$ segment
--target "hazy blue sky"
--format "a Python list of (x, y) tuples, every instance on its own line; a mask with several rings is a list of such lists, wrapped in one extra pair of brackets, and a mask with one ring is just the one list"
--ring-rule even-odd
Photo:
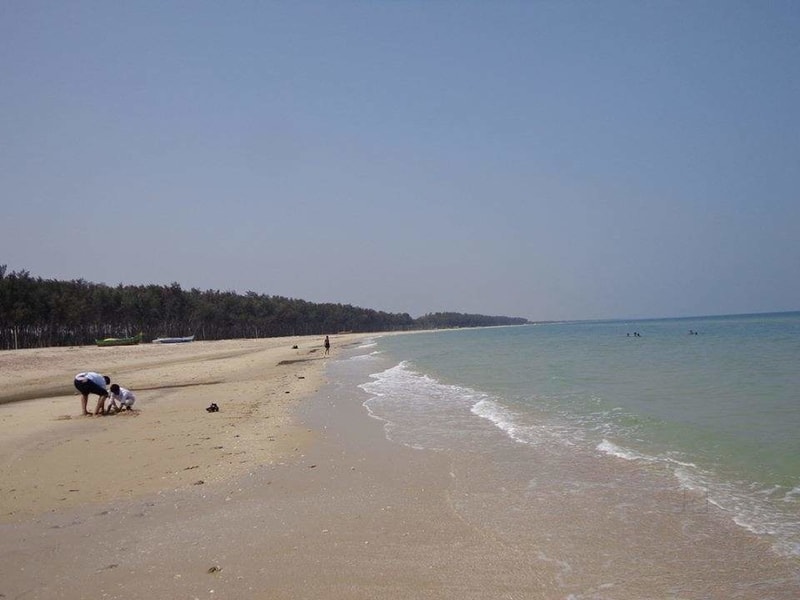
[(800, 309), (800, 1), (633, 1), (559, 2), (465, 1), (197, 2), (68, 2), (3, 0), (0, 4), (0, 264), (47, 278), (130, 284), (179, 282), (184, 288), (250, 291), (413, 314), (444, 310), (555, 319), (699, 315)]

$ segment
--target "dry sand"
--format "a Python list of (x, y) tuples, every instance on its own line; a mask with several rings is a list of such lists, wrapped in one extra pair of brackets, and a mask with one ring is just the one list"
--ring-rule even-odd
[[(0, 352), (0, 522), (13, 522), (39, 514), (88, 503), (106, 502), (231, 477), (293, 451), (306, 442), (307, 432), (292, 425), (287, 412), (291, 402), (319, 389), (324, 377), (322, 339), (300, 337), (173, 344), (147, 344), (125, 347), (79, 347)], [(93, 370), (110, 376), (113, 381), (136, 392), (135, 410), (102, 417), (81, 416), (80, 396), (71, 384), (76, 372)], [(353, 343), (359, 336), (342, 336), (333, 339), (334, 347)], [(209, 413), (204, 409), (213, 402), (220, 407), (219, 413)], [(93, 410), (97, 397), (90, 396), (89, 409)]]

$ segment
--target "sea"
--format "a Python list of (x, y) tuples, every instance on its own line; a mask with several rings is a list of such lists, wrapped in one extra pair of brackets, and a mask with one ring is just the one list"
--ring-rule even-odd
[[(368, 414), (380, 422), (389, 441), (422, 451), (444, 452), (471, 459), (450, 474), (463, 483), (458, 496), (473, 499), (453, 504), (467, 518), (492, 505), (497, 528), (513, 532), (522, 527), (521, 508), (546, 496), (564, 498), (565, 491), (616, 517), (619, 523), (634, 521), (628, 538), (651, 522), (633, 516), (637, 512), (676, 518), (687, 531), (708, 526), (726, 531), (737, 530), (773, 556), (796, 566), (800, 557), (800, 312), (639, 320), (559, 322), (509, 327), (446, 330), (374, 337), (353, 350), (341, 366), (358, 386), (356, 397)], [(477, 490), (485, 490), (483, 506), (474, 503)], [(693, 522), (679, 520), (688, 513)]]

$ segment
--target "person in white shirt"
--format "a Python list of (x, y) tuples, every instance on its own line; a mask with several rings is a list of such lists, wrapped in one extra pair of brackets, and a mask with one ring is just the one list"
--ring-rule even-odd
[(118, 411), (127, 410), (131, 410), (136, 399), (135, 395), (130, 390), (113, 383), (110, 387), (111, 394), (110, 399), (109, 409), (113, 408)]
[(95, 415), (99, 415), (103, 414), (105, 401), (109, 395), (106, 387), (111, 381), (108, 376), (104, 376), (94, 372), (83, 372), (76, 375), (74, 381), (74, 387), (81, 393), (81, 397), (83, 415), (89, 415), (87, 408), (88, 398), (90, 394), (95, 394), (99, 396), (95, 411)]

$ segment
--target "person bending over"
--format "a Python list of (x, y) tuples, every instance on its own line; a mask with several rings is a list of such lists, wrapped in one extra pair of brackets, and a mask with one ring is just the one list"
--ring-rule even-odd
[(100, 415), (104, 413), (104, 407), (105, 401), (109, 394), (106, 387), (111, 381), (109, 377), (93, 372), (83, 372), (76, 375), (74, 381), (74, 386), (81, 394), (81, 398), (83, 415), (89, 415), (87, 408), (88, 398), (90, 394), (94, 394), (98, 395), (98, 401), (96, 406), (95, 415)]

